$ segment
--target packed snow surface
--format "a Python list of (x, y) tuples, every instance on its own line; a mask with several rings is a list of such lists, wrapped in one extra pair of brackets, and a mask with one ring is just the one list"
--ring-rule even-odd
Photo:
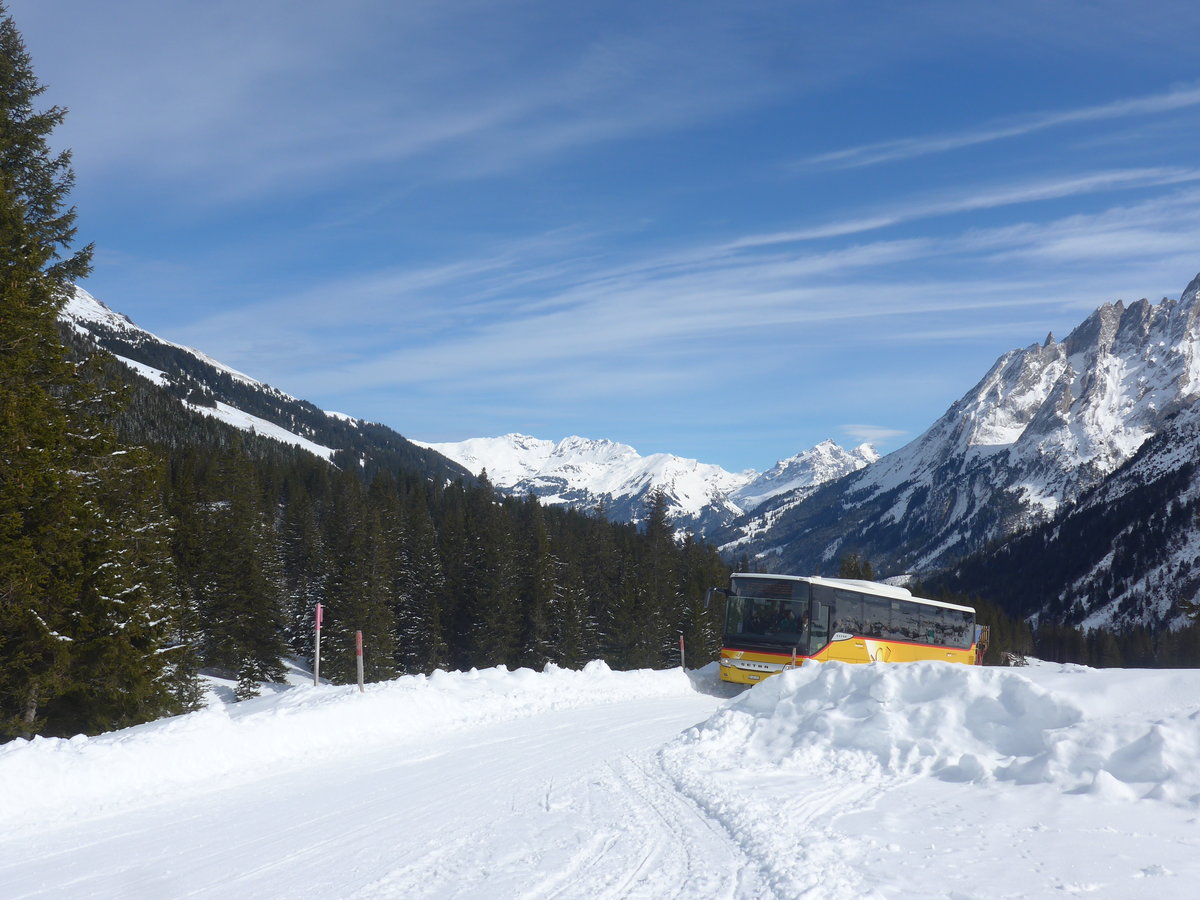
[(92, 738), (16, 740), (0, 748), (0, 897), (719, 898), (998, 898), (1023, 897), (1192, 898), (1200, 871), (1200, 672), (1109, 670), (1043, 665), (1019, 669), (987, 669), (936, 663), (855, 666), (813, 663), (735, 695), (707, 670), (614, 672), (598, 661), (580, 671), (499, 669), (403, 678), (366, 687), (280, 686), (271, 695)]

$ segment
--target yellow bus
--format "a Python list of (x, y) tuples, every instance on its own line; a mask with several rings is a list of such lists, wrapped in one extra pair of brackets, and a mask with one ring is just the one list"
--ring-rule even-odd
[(915, 597), (907, 589), (874, 582), (819, 577), (734, 573), (729, 589), (710, 588), (709, 595), (726, 595), (725, 620), (720, 663), (720, 679), (749, 685), (810, 659), (856, 663), (937, 660), (974, 664), (978, 661), (974, 608)]

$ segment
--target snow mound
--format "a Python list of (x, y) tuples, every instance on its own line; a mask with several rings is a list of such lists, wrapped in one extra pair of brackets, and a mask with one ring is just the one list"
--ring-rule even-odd
[(224, 784), (244, 783), (321, 760), (335, 761), (351, 754), (434, 739), (439, 735), (501, 721), (530, 718), (550, 711), (694, 693), (693, 684), (681, 670), (616, 672), (601, 661), (592, 661), (579, 672), (548, 665), (544, 671), (493, 669), (409, 676), (370, 685), (360, 694), (355, 686), (303, 686), (239, 703), (211, 706), (197, 712), (89, 738), (15, 740), (0, 747), (0, 784), (4, 784), (5, 819), (11, 823), (56, 818), (60, 811), (87, 808), (99, 813), (205, 790), (217, 778)]
[[(660, 749), (659, 761), (678, 789), (724, 829), (761, 871), (776, 895), (875, 898), (902, 896), (978, 896), (974, 891), (945, 893), (942, 881), (957, 870), (947, 861), (926, 889), (898, 890), (891, 883), (901, 843), (913, 845), (902, 869), (927, 867), (934, 834), (940, 842), (960, 828), (971, 846), (980, 840), (978, 830), (954, 810), (988, 810), (977, 817), (1020, 817), (1010, 810), (1053, 810), (1080, 830), (1094, 822), (1195, 821), (1200, 798), (1200, 737), (1199, 672), (1092, 671), (1079, 666), (1041, 667), (1031, 672), (930, 662), (898, 665), (815, 663), (772, 677)], [(994, 878), (1009, 879), (1010, 842), (1029, 839), (1020, 826), (1009, 828), (991, 852), (1001, 863)], [(968, 870), (957, 883), (975, 884), (977, 876)], [(1143, 846), (1140, 832), (1124, 839)]]
[[(1090, 714), (1067, 680), (1048, 688), (1015, 670), (932, 662), (902, 665), (813, 663), (775, 677), (747, 692), (741, 699), (688, 732), (663, 752), (678, 762), (686, 755), (709, 767), (720, 759), (736, 760), (740, 768), (842, 776), (882, 784), (926, 775), (950, 782), (1048, 784), (1066, 793), (1097, 793), (1111, 798), (1164, 800), (1182, 805), (1200, 805), (1200, 711), (1185, 711), (1163, 718), (1139, 716), (1113, 719), (1122, 698)], [(1085, 681), (1095, 691), (1094, 678)]]

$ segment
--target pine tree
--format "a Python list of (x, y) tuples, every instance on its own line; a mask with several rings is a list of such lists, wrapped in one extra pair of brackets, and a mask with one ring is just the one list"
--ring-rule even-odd
[(397, 627), (397, 661), (402, 671), (427, 674), (448, 665), (449, 653), (443, 620), (443, 600), (445, 592), (445, 581), (435, 533), (423, 492), (412, 491), (406, 500), (404, 510), (404, 530), (400, 553), (401, 564), (393, 594)]
[(326, 592), (326, 611), (323, 631), (322, 674), (339, 683), (352, 683), (357, 680), (355, 632), (363, 632), (365, 679), (373, 681), (394, 677), (395, 671), (396, 636), (394, 615), (379, 513), (370, 507), (357, 474), (350, 471), (336, 480), (337, 490), (325, 537), (331, 560)]
[(581, 540), (580, 565), (586, 608), (584, 621), (591, 627), (585, 634), (585, 656), (607, 659), (614, 666), (623, 665), (628, 649), (621, 623), (632, 617), (624, 604), (622, 587), (629, 556), (619, 551), (617, 535), (631, 530), (628, 526), (618, 525), (608, 522), (603, 506), (593, 512), (591, 533)]
[(55, 153), (49, 149), (49, 137), (65, 118), (66, 110), (59, 106), (37, 111), (35, 101), (46, 89), (37, 80), (23, 40), (5, 6), (0, 2), (0, 171), (7, 179), (5, 190), (13, 192), (20, 205), (30, 245), (38, 256), (37, 266), (59, 293), (58, 303), (71, 282), (86, 275), (90, 269), (92, 244), (73, 252), (70, 248), (76, 236), (74, 207), (63, 208), (74, 183), (70, 151)]
[(68, 411), (55, 395), (68, 387), (71, 375), (56, 334), (57, 297), (54, 285), (42, 275), (41, 268), (50, 259), (51, 249), (34, 243), (15, 180), (7, 168), (0, 171), (0, 329), (0, 677), (0, 738), (37, 733), (44, 725), (40, 708), (63, 688), (70, 638), (65, 634), (63, 578), (78, 567), (79, 540), (75, 522), (80, 513), (79, 485), (70, 468)]
[(857, 553), (849, 553), (841, 558), (839, 564), (839, 578), (859, 580), (873, 581), (875, 576), (873, 567), (869, 561), (863, 558)]
[(685, 639), (686, 664), (688, 668), (699, 668), (715, 659), (720, 646), (721, 617), (719, 606), (704, 607), (704, 597), (709, 587), (726, 585), (729, 581), (730, 571), (720, 558), (715, 548), (697, 541), (689, 534), (682, 547), (683, 571), (680, 591), (683, 598), (683, 618), (680, 629)]
[(449, 664), (455, 668), (469, 668), (468, 640), (470, 629), (470, 607), (467, 601), (468, 590), (467, 557), (467, 533), (465, 487), (459, 482), (433, 494), (431, 505), (439, 512), (435, 524), (437, 535), (437, 553), (444, 572), (444, 590), (441, 614), (445, 639), (448, 646)]
[(280, 543), (282, 584), (285, 597), (285, 638), (291, 651), (305, 660), (312, 660), (314, 648), (314, 613), (317, 603), (324, 602), (328, 567), (325, 547), (312, 498), (302, 485), (295, 485), (285, 509), (281, 526)]
[(284, 672), (281, 660), (287, 650), (283, 637), (285, 624), (275, 563), (274, 536), (260, 504), (260, 493), (249, 462), (236, 453), (227, 455), (220, 464), (219, 494), (204, 504), (205, 535), (204, 573), (200, 580), (198, 601), (204, 627), (203, 656), (205, 664), (248, 683), (281, 680)]
[(57, 316), (76, 279), (89, 271), (91, 246), (73, 252), (75, 210), (64, 205), (73, 183), (69, 152), (52, 153), (47, 140), (66, 112), (58, 107), (37, 111), (35, 101), (43, 91), (13, 20), (0, 4), (0, 604), (0, 737), (100, 729), (137, 722), (178, 708), (195, 690), (182, 654), (169, 661), (164, 651), (179, 618), (169, 590), (173, 583), (164, 547), (169, 526), (157, 505), (157, 489), (143, 458), (117, 446), (105, 420), (114, 400), (98, 390), (95, 377), (80, 377), (59, 335)]
[(557, 608), (559, 597), (558, 573), (559, 563), (552, 553), (541, 506), (534, 497), (529, 497), (520, 508), (522, 542), (520, 564), (523, 582), (520, 595), (521, 625), (519, 664), (538, 669), (557, 657), (553, 644), (554, 620), (561, 611)]
[(586, 597), (587, 593), (585, 582), (578, 562), (569, 562), (564, 566), (562, 592), (552, 627), (552, 636), (554, 659), (566, 668), (579, 668), (591, 659)]
[(480, 485), (471, 489), (467, 496), (463, 602), (467, 627), (468, 664), (477, 668), (511, 664), (516, 661), (521, 626), (517, 598), (518, 591), (512, 531), (498, 504), (491, 487), (482, 476)]
[(649, 501), (642, 552), (638, 567), (636, 602), (633, 608), (634, 627), (638, 629), (630, 662), (635, 667), (658, 667), (670, 664), (677, 660), (679, 632), (682, 628), (684, 618), (679, 590), (678, 549), (674, 535), (674, 527), (669, 515), (669, 499), (660, 488), (654, 492)]
[(99, 431), (86, 446), (96, 458), (84, 469), (85, 519), (89, 526), (81, 560), (82, 579), (78, 598), (68, 619), (71, 641), (65, 690), (46, 706), (47, 733), (62, 735), (100, 731), (139, 723), (149, 717), (195, 708), (199, 699), (194, 677), (195, 662), (182, 634), (184, 613), (170, 554), (170, 522), (161, 503), (161, 470), (144, 451), (114, 449), (111, 436)]

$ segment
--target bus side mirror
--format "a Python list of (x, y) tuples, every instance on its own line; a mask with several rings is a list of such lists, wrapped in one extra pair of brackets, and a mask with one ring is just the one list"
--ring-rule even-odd
[(706, 610), (710, 608), (711, 600), (718, 594), (726, 598), (728, 596), (726, 591), (720, 588), (711, 587), (706, 590), (704, 598), (704, 607)]

